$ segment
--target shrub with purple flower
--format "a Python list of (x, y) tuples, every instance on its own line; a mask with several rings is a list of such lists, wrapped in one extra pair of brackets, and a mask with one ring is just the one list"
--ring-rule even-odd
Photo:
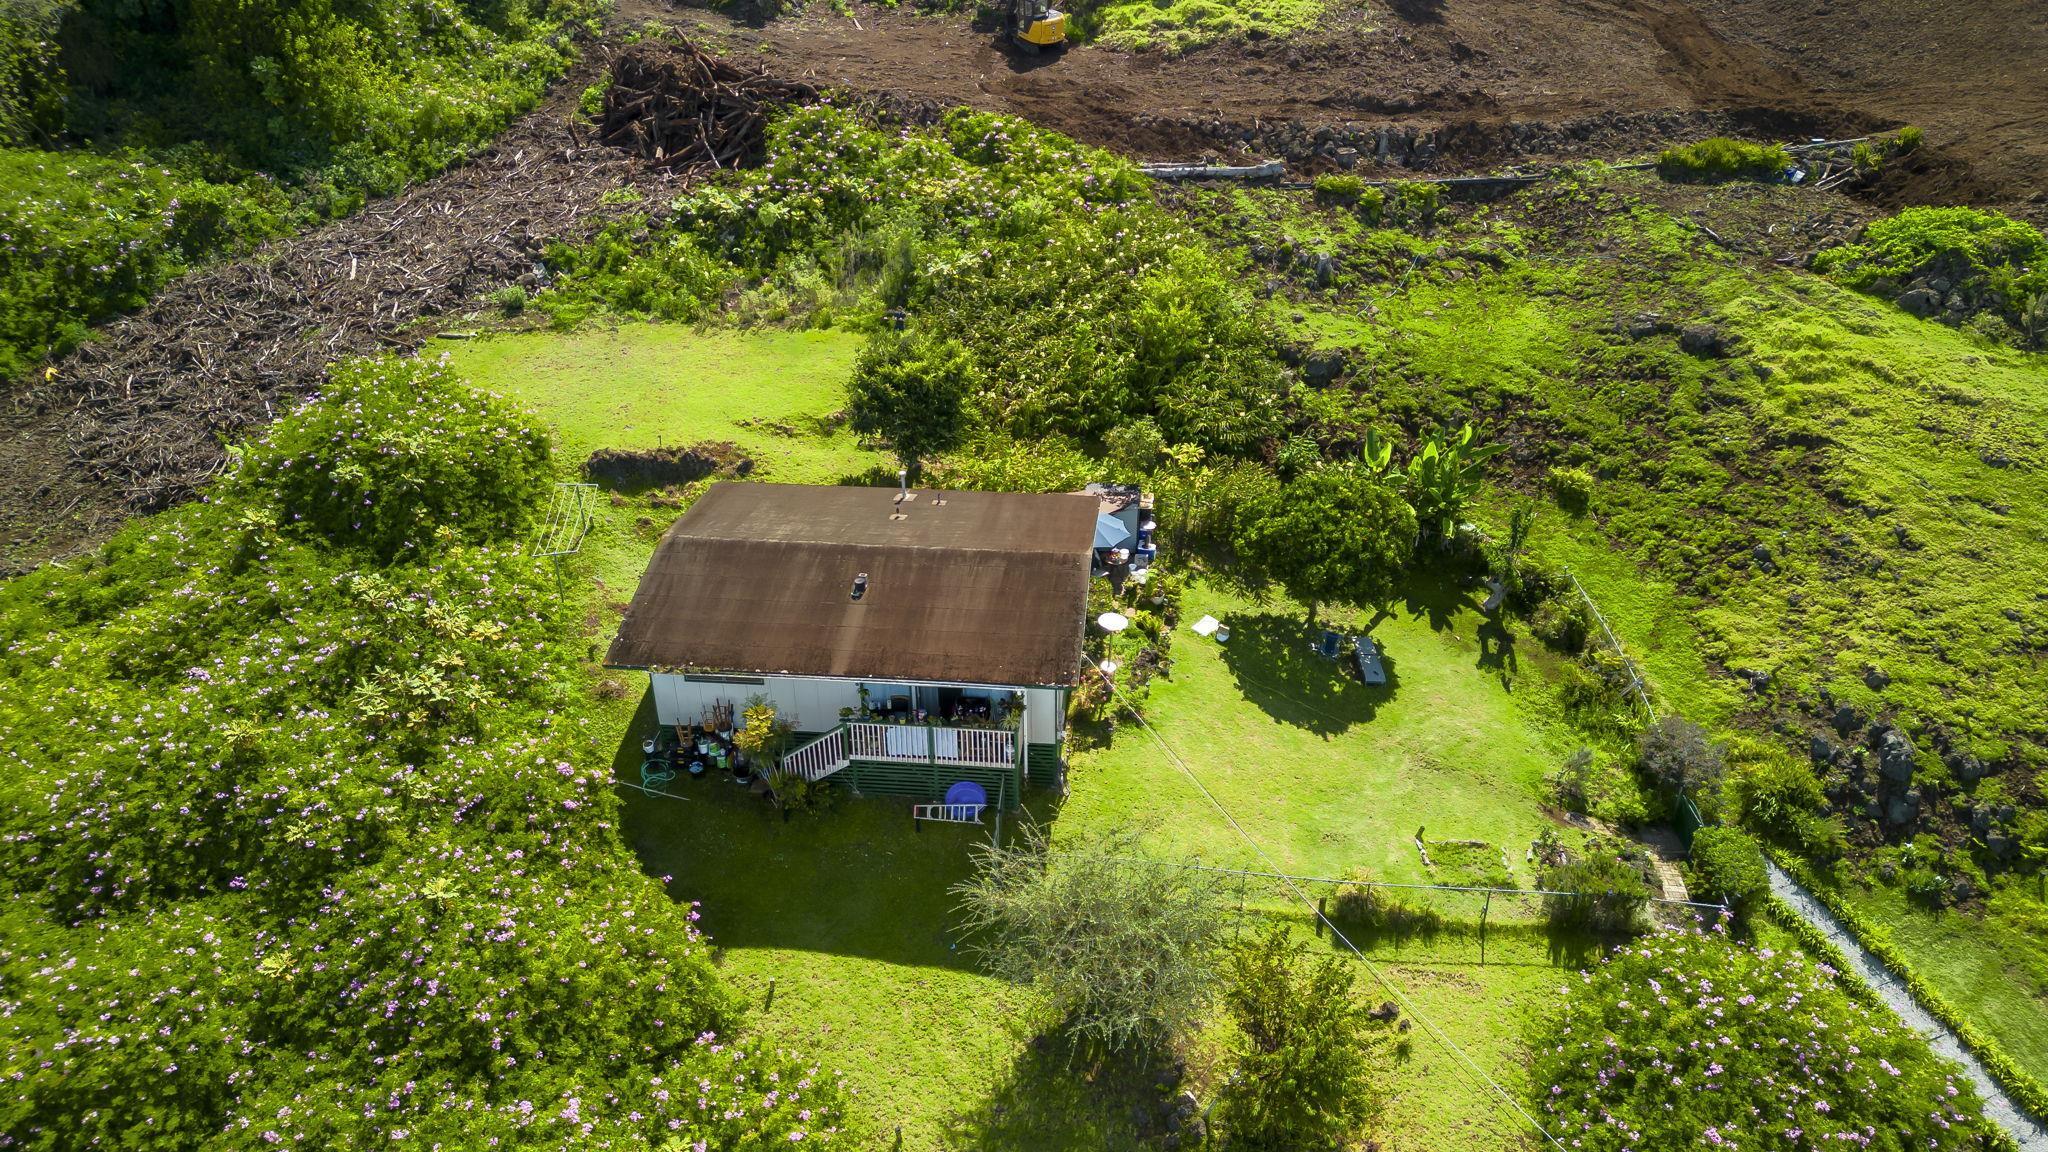
[(1887, 1151), (1998, 1148), (1996, 1129), (1981, 1118), (1981, 1101), (1958, 1067), (1934, 1054), (1927, 1042), (1866, 993), (1851, 996), (1834, 970), (1797, 952), (1753, 947), (1716, 930), (1666, 931), (1615, 949), (1592, 970), (1575, 975), (1559, 989), (1560, 1001), (1531, 1037), (1538, 1116), (1552, 1135), (1574, 1148), (1648, 1152), (1701, 1147), (1754, 1150), (1874, 1149)]

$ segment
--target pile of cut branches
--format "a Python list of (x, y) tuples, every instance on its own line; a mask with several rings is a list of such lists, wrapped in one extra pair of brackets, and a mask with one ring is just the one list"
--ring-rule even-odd
[(777, 107), (816, 99), (817, 89), (805, 82), (774, 78), (724, 58), (712, 56), (686, 41), (674, 44), (642, 43), (628, 48), (611, 60), (612, 83), (604, 98), (598, 133), (600, 140), (662, 167), (676, 168), (708, 163), (727, 168), (757, 163), (762, 153), (768, 116)]

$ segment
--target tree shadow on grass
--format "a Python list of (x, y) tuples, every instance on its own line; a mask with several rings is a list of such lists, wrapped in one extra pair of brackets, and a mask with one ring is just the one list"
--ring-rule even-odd
[(1398, 656), (1382, 648), (1382, 662), (1388, 681), (1383, 685), (1360, 684), (1349, 651), (1333, 660), (1316, 654), (1301, 617), (1270, 612), (1233, 618), (1229, 641), (1221, 646), (1222, 658), (1244, 697), (1275, 720), (1330, 737), (1373, 719), (1381, 705), (1392, 699), (1399, 686)]
[(1144, 1146), (1143, 1135), (1159, 1127), (1162, 1103), (1172, 1096), (1172, 1089), (1162, 1085), (1167, 1073), (1163, 1059), (1151, 1065), (1136, 1059), (1092, 1063), (1070, 1053), (1065, 1042), (1042, 1035), (1027, 1042), (984, 1099), (962, 1109), (946, 1120), (943, 1147), (981, 1152), (1044, 1152), (1055, 1149), (1136, 1149)]

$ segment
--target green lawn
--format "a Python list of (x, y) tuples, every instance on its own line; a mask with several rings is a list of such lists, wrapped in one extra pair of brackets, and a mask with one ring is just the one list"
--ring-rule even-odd
[[(862, 339), (841, 331), (707, 330), (667, 324), (635, 323), (606, 329), (592, 324), (572, 333), (532, 332), (439, 343), (454, 368), (479, 386), (511, 396), (535, 409), (558, 434), (557, 448), (566, 472), (572, 472), (597, 448), (630, 449), (726, 440), (738, 445), (756, 467), (750, 478), (788, 483), (830, 483), (883, 461), (827, 419), (845, 405), (845, 385)], [(644, 496), (610, 496), (585, 546), (585, 563), (594, 569), (611, 624), (636, 585), (655, 541), (677, 513), (655, 506)]]

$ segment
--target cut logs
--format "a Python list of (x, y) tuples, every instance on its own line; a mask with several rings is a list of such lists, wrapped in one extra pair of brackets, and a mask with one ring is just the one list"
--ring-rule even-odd
[(815, 100), (818, 90), (804, 82), (778, 79), (723, 58), (711, 56), (687, 42), (668, 44), (648, 42), (627, 48), (611, 60), (612, 83), (605, 95), (598, 133), (604, 143), (630, 152), (648, 162), (670, 168), (709, 164), (729, 168), (751, 165), (761, 158), (768, 119), (776, 107)]

